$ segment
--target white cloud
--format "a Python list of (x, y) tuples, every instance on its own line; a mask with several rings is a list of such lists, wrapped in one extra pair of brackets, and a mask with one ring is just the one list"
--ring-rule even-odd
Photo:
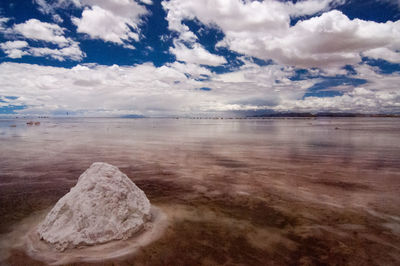
[(153, 4), (152, 0), (143, 0), (139, 1), (141, 2), (148, 5), (152, 5)]
[(257, 1), (250, 1), (232, 0), (228, 1), (222, 0), (200, 0), (196, 1), (174, 0), (162, 2), (163, 7), (168, 11), (167, 18), (169, 24), (169, 28), (183, 34), (190, 30), (186, 26), (182, 24), (182, 20), (197, 18), (204, 23), (208, 25), (217, 25), (228, 34), (237, 32), (242, 33), (246, 31), (262, 34), (266, 32), (279, 32), (280, 30), (287, 29), (291, 17), (314, 14), (321, 11), (329, 9), (330, 5), (343, 1), (321, 0), (300, 1), (295, 4), (291, 2), (282, 2), (273, 0)]
[(106, 41), (122, 44), (127, 40), (132, 39), (138, 41), (138, 37), (137, 33), (131, 32), (126, 21), (122, 20), (115, 16), (109, 11), (103, 9), (97, 6), (92, 7), (94, 8), (87, 8), (83, 11), (81, 19), (73, 18), (73, 22), (77, 25), (77, 32), (85, 33), (89, 35), (92, 39), (102, 39)]
[(9, 18), (4, 17), (0, 17), (0, 31), (4, 31), (6, 27), (6, 25), (5, 25), (9, 20)]
[(350, 112), (371, 113), (400, 112), (400, 94), (398, 90), (382, 91), (371, 90), (363, 88), (356, 88), (350, 92), (345, 93), (341, 96), (329, 97), (322, 98), (316, 97), (308, 97), (303, 100), (291, 101), (286, 102), (276, 107), (276, 110), (280, 111), (321, 112), (325, 111), (332, 112)]
[(341, 66), (347, 64), (354, 64), (361, 61), (360, 52), (379, 47), (391, 47), (395, 48), (400, 47), (400, 22), (395, 22), (379, 23), (363, 21), (358, 19), (352, 20), (348, 19), (345, 15), (338, 11), (330, 11), (319, 16), (298, 23), (289, 29), (287, 35), (272, 43), (266, 44), (266, 52), (275, 52), (269, 56), (274, 56), (276, 60), (283, 63), (306, 67)]
[(307, 97), (303, 99), (291, 100), (287, 100), (280, 103), (275, 110), (282, 111), (323, 111), (350, 112), (373, 113), (400, 112), (400, 92), (397, 85), (400, 83), (400, 73), (395, 73), (388, 75), (379, 74), (379, 69), (363, 64), (355, 68), (357, 74), (352, 78), (366, 79), (368, 82), (360, 87), (351, 88), (347, 87), (342, 96), (320, 98), (318, 97)]
[(20, 58), (24, 55), (28, 54), (27, 52), (22, 50), (22, 48), (24, 48), (28, 47), (28, 43), (25, 41), (8, 41), (4, 43), (2, 43), (0, 44), (0, 48), (6, 53), (8, 57), (13, 58)]
[(50, 3), (45, 1), (46, 0), (34, 0), (34, 1), (38, 6), (38, 10), (44, 14), (51, 14), (54, 22), (58, 23), (62, 23), (63, 21), (63, 20), (60, 15), (56, 13), (55, 8), (59, 5), (58, 2), (51, 4)]
[(25, 41), (8, 41), (4, 43), (1, 43), (0, 46), (3, 49), (9, 50), (10, 49), (18, 49), (23, 48), (28, 46), (28, 43)]
[(52, 17), (54, 22), (58, 23), (62, 23), (64, 21), (61, 17), (61, 16), (57, 14), (53, 14)]
[(31, 19), (23, 23), (14, 25), (12, 31), (23, 36), (28, 39), (44, 41), (56, 44), (60, 46), (67, 46), (72, 40), (64, 36), (65, 29), (60, 27), (59, 25), (40, 21), (36, 19)]
[(38, 5), (38, 10), (43, 13), (46, 14), (54, 13), (54, 9), (52, 5), (44, 0), (34, 0), (32, 1)]
[[(231, 81), (194, 64), (175, 63), (156, 68), (151, 64), (145, 64), (129, 67), (120, 67), (115, 65), (110, 67), (97, 65), (91, 66), (79, 65), (71, 69), (24, 64), (4, 63), (0, 64), (0, 80), (2, 84), (0, 88), (0, 95), (9, 95), (18, 96), (22, 104), (30, 107), (20, 112), (31, 113), (51, 113), (61, 109), (79, 112), (83, 115), (90, 113), (94, 114), (104, 109), (114, 114), (131, 113), (139, 113), (149, 115), (184, 114), (231, 110), (243, 108), (256, 108), (260, 104), (275, 104), (282, 96), (274, 90), (274, 81), (279, 72), (279, 66), (274, 66), (275, 71), (268, 71), (269, 66), (258, 70), (252, 70), (255, 66), (250, 66), (246, 69), (241, 70), (247, 78), (247, 83)], [(289, 95), (291, 90), (301, 96), (305, 89), (301, 89), (297, 83), (293, 82), (285, 89), (283, 84), (277, 85)], [(253, 81), (252, 71), (258, 71), (260, 79)], [(201, 82), (195, 79), (207, 76), (209, 80)], [(210, 87), (212, 91), (203, 91), (198, 89), (202, 87)], [(251, 103), (255, 99), (264, 101), (255, 104)], [(283, 76), (292, 74), (291, 73), (279, 74)], [(265, 84), (267, 80), (271, 87)]]
[(74, 61), (79, 61), (81, 60), (83, 56), (82, 52), (77, 44), (72, 44), (72, 45), (58, 49), (51, 49), (46, 47), (42, 48), (32, 47), (29, 49), (28, 53), (34, 56), (50, 56), (50, 57), (59, 61), (63, 61), (67, 58)]
[(400, 63), (400, 53), (398, 52), (396, 52), (384, 47), (380, 48), (378, 48), (369, 50), (363, 53), (364, 56), (375, 59), (383, 59), (390, 62), (395, 63)]
[[(361, 61), (360, 53), (379, 48), (385, 48), (393, 52), (400, 49), (400, 21), (394, 22), (379, 23), (357, 19), (351, 20), (339, 11), (330, 9), (343, 1), (314, 0), (306, 1), (299, 1), (295, 4), (288, 2), (268, 0), (262, 1), (249, 1), (233, 0), (229, 1), (219, 0), (200, 0), (196, 1), (173, 0), (163, 2), (163, 6), (168, 11), (167, 18), (170, 29), (178, 32), (182, 40), (195, 42), (196, 38), (186, 25), (182, 24), (183, 20), (196, 18), (208, 26), (220, 28), (226, 36), (217, 46), (225, 46), (237, 52), (263, 59), (272, 59), (281, 64), (299, 67), (339, 68), (347, 64), (355, 64)], [(292, 18), (315, 14), (319, 15), (308, 19), (299, 21), (292, 27), (290, 23)]]
[[(144, 6), (132, 0), (115, 1), (111, 0), (100, 0), (96, 1), (92, 0), (82, 0), (78, 5), (85, 7), (81, 18), (72, 18), (73, 23), (77, 26), (77, 30), (78, 32), (87, 34), (90, 38), (98, 39), (123, 45), (128, 45), (131, 40), (139, 41), (138, 27), (141, 22), (141, 17), (149, 13)], [(148, 5), (151, 2), (147, 1)]]
[(344, 4), (346, 0), (311, 0), (306, 1), (298, 1), (294, 4), (291, 2), (285, 3), (291, 17), (297, 17), (307, 15), (312, 15), (325, 11), (327, 11), (337, 6)]
[[(25, 55), (40, 57), (50, 57), (56, 60), (60, 61), (64, 61), (67, 59), (75, 61), (80, 61), (84, 57), (84, 53), (82, 52), (77, 44), (72, 44), (69, 46), (61, 48), (55, 48), (53, 49), (45, 47), (29, 47), (25, 41), (13, 41), (16, 42), (21, 42), (26, 43), (26, 46), (15, 48), (10, 48), (6, 45), (0, 44), (0, 48), (6, 53), (8, 57), (13, 58), (20, 58)], [(6, 44), (9, 42), (5, 43)]]
[[(180, 63), (176, 62), (160, 67), (156, 67), (148, 63), (135, 66), (126, 66), (78, 65), (71, 69), (15, 63), (0, 63), (0, 95), (18, 96), (18, 104), (29, 106), (25, 109), (16, 111), (28, 114), (51, 114), (60, 110), (66, 110), (83, 115), (116, 115), (134, 113), (153, 116), (166, 115), (187, 115), (228, 111), (269, 109), (279, 111), (311, 111), (396, 112), (400, 111), (400, 93), (398, 89), (400, 74), (383, 75), (369, 65), (361, 65), (355, 69), (357, 73), (353, 78), (367, 79), (368, 83), (358, 87), (343, 86), (337, 89), (343, 92), (342, 96), (325, 98), (309, 97), (302, 99), (308, 88), (321, 81), (321, 78), (296, 81), (289, 79), (294, 73), (294, 69), (277, 65), (259, 66), (245, 59), (245, 64), (236, 71), (224, 74), (217, 74), (195, 64)], [(199, 90), (203, 87), (211, 88), (210, 91)], [(205, 76), (202, 82), (198, 79)]]
[(194, 43), (192, 48), (188, 48), (182, 43), (178, 42), (174, 42), (174, 47), (170, 47), (170, 52), (174, 54), (179, 61), (183, 61), (189, 63), (208, 65), (213, 66), (217, 66), (223, 64), (227, 62), (224, 57), (216, 55), (210, 53), (202, 47), (199, 43)]
[(56, 44), (58, 48), (39, 47), (29, 46), (28, 42), (19, 40), (15, 41), (8, 41), (1, 44), (0, 48), (11, 58), (20, 58), (25, 55), (38, 56), (47, 56), (60, 61), (63, 61), (67, 59), (76, 61), (80, 61), (85, 55), (80, 49), (78, 43), (74, 41), (70, 38), (66, 38), (64, 35), (65, 29), (56, 24), (42, 22), (36, 19), (31, 19), (23, 23), (13, 25), (13, 27), (3, 30), (3, 31), (7, 37), (14, 37), (23, 38), (36, 41), (44, 41), (49, 43)]
[(38, 6), (38, 9), (45, 14), (51, 14), (55, 22), (60, 23), (64, 20), (56, 12), (60, 9), (66, 9), (72, 6), (84, 9), (81, 17), (72, 17), (72, 21), (77, 27), (78, 32), (86, 34), (93, 39), (101, 39), (105, 41), (123, 45), (124, 47), (134, 49), (130, 42), (139, 40), (139, 25), (142, 21), (142, 17), (149, 13), (145, 6), (153, 4), (151, 0), (140, 0), (142, 1), (129, 0), (58, 0), (50, 2), (43, 0), (34, 0)]
[(206, 78), (214, 75), (211, 71), (206, 68), (200, 66), (196, 64), (188, 63), (180, 63), (176, 61), (173, 63), (167, 63), (166, 66), (175, 69), (180, 72), (190, 76), (196, 79), (199, 78)]

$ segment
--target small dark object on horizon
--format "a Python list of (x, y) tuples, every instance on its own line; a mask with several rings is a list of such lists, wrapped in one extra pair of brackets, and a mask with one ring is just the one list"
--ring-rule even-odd
[(32, 126), (30, 125), (35, 125), (36, 126), (40, 125), (40, 122), (38, 121), (34, 122), (36, 121), (30, 121), (25, 124)]

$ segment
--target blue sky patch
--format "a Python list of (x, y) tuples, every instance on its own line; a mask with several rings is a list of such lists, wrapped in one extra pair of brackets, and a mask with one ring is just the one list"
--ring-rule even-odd
[(6, 106), (0, 106), (0, 114), (14, 114), (18, 113), (16, 111), (25, 109), (28, 107), (26, 106), (21, 106), (10, 105)]
[(329, 97), (342, 96), (345, 91), (340, 90), (336, 89), (335, 91), (335, 87), (342, 86), (347, 87), (345, 86), (356, 87), (364, 84), (368, 81), (362, 79), (358, 79), (343, 77), (332, 77), (330, 78), (325, 78), (325, 80), (316, 84), (309, 88), (303, 97), (304, 98), (312, 96), (313, 97)]

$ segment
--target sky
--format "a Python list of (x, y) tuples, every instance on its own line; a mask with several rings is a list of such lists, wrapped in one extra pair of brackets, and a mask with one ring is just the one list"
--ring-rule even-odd
[(0, 5), (0, 115), (93, 116), (122, 116), (126, 115), (161, 116), (201, 116), (280, 112), (313, 112), (400, 113), (400, 0), (307, 0), (301, 1), (267, 0), (262, 1), (240, 0), (35, 0), (1, 0)]

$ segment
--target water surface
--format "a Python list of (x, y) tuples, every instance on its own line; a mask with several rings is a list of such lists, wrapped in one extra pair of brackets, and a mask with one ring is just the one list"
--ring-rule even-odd
[[(116, 165), (144, 190), (151, 202), (166, 211), (171, 223), (164, 236), (133, 257), (124, 259), (121, 264), (173, 265), (221, 264), (270, 265), (303, 264), (398, 265), (400, 261), (400, 118), (332, 118), (310, 119), (128, 119), (106, 118), (60, 118), (56, 119), (35, 119), (42, 124), (29, 126), (24, 119), (0, 119), (0, 239), (4, 242), (18, 223), (51, 206), (75, 184), (80, 174), (94, 162), (101, 161)], [(31, 259), (10, 245), (0, 247), (6, 255), (6, 264), (17, 264)]]

